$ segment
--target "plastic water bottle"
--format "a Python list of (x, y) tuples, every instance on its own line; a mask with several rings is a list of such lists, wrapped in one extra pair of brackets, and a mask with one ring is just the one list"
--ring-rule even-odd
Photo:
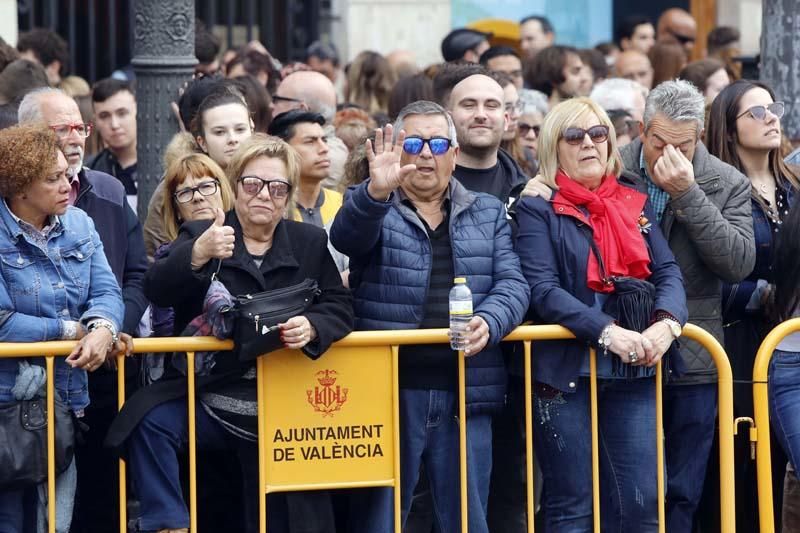
[(465, 336), (467, 324), (469, 323), (473, 315), (472, 294), (466, 283), (466, 278), (462, 277), (458, 277), (454, 279), (454, 285), (449, 294), (449, 322), (451, 342), (451, 348), (454, 350), (463, 350), (466, 346)]

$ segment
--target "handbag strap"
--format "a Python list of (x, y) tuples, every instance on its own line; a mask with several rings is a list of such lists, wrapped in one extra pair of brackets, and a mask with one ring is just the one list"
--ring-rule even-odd
[(580, 231), (586, 238), (589, 243), (591, 249), (598, 261), (601, 277), (604, 284), (613, 284), (613, 280), (610, 279), (607, 274), (602, 256), (596, 242), (593, 237), (593, 230), (586, 224), (581, 223), (579, 226)]
[(221, 267), (222, 259), (218, 259), (218, 265), (216, 270), (213, 274), (212, 272), (211, 280), (212, 282), (218, 279), (218, 275), (220, 271)]

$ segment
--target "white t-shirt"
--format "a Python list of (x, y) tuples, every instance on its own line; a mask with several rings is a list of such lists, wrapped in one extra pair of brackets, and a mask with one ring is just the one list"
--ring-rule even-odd
[[(796, 332), (791, 334), (786, 337), (777, 345), (776, 349), (787, 352), (800, 352), (800, 332)], [(793, 312), (792, 318), (800, 317), (800, 307)]]

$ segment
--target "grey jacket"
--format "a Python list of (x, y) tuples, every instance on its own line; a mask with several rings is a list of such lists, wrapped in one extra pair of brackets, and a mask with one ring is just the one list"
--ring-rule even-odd
[[(695, 183), (682, 195), (669, 201), (662, 217), (661, 226), (683, 274), (690, 322), (710, 332), (719, 342), (723, 343), (721, 308), (721, 282), (738, 282), (749, 275), (755, 264), (755, 244), (752, 221), (750, 183), (746, 177), (734, 168), (711, 155), (702, 143), (698, 143), (693, 159)], [(681, 342), (681, 350), (687, 370), (686, 374), (676, 381), (682, 384), (712, 383), (716, 381), (716, 367), (709, 354), (697, 343), (684, 338)], [(640, 165), (641, 141), (637, 139), (620, 150), (624, 167), (642, 179)]]

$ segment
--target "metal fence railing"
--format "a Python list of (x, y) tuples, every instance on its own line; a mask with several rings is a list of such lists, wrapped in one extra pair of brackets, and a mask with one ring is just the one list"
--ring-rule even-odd
[[(448, 343), (447, 330), (425, 330), (356, 332), (335, 344), (324, 356), (314, 361), (286, 349), (258, 359), (260, 524), (262, 532), (266, 531), (266, 493), (296, 490), (379, 486), (394, 487), (395, 529), (400, 532), (400, 484), (397, 368), (399, 345)], [(708, 332), (689, 324), (684, 329), (684, 336), (703, 345), (717, 364), (719, 396), (721, 532), (735, 533), (733, 450), (733, 402), (731, 369), (723, 348)], [(54, 409), (53, 371), (55, 357), (67, 355), (75, 344), (70, 341), (35, 343), (0, 343), (0, 357), (46, 357), (47, 380), (49, 531), (55, 532)], [(135, 353), (187, 351), (187, 368), (194, 368), (194, 352), (232, 349), (232, 342), (200, 337), (135, 339)], [(570, 332), (559, 326), (519, 326), (504, 340), (524, 342), (525, 398), (532, 398), (531, 363), (533, 342), (574, 338)], [(187, 377), (189, 428), (189, 487), (190, 531), (197, 533), (197, 482), (195, 408), (195, 376), (191, 372)], [(593, 349), (591, 355), (591, 411), (594, 531), (600, 533), (600, 508), (596, 358)], [(665, 531), (661, 366), (657, 368), (655, 444), (657, 448), (660, 532)], [(533, 433), (531, 401), (525, 403), (526, 461), (528, 532), (534, 532)], [(460, 423), (460, 444), (462, 532), (467, 533), (466, 426)], [(287, 440), (279, 436), (291, 425), (322, 443), (299, 449), (276, 445)], [(120, 460), (119, 532), (127, 532), (125, 462)], [(800, 330), (800, 318), (768, 336), (757, 361), (765, 361), (764, 350), (773, 348), (784, 332)], [(466, 420), (464, 387), (465, 357), (459, 354), (459, 420)], [(118, 362), (118, 405), (124, 405), (125, 366), (121, 356)], [(759, 442), (759, 474), (769, 470), (769, 447)], [(756, 399), (756, 422), (766, 424), (766, 407), (759, 412), (759, 395)], [(339, 448), (325, 447), (328, 432)], [(766, 513), (762, 502), (762, 525), (770, 514)]]
[(768, 374), (771, 359), (777, 345), (787, 336), (800, 330), (800, 317), (778, 324), (764, 339), (757, 353), (754, 365), (753, 378), (754, 412), (755, 424), (750, 433), (751, 443), (755, 444), (757, 472), (759, 515), (761, 533), (775, 533), (775, 524), (773, 508), (772, 475), (770, 437)]

